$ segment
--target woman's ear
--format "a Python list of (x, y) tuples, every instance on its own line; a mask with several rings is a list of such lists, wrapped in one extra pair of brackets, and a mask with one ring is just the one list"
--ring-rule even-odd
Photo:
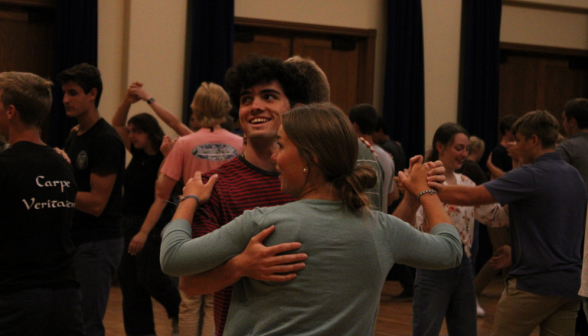
[(442, 143), (438, 141), (439, 142), (436, 142), (435, 146), (438, 153), (441, 154), (445, 147)]

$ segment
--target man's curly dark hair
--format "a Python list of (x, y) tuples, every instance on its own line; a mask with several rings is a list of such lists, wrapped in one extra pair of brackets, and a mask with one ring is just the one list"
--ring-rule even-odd
[(290, 104), (291, 107), (299, 103), (308, 105), (309, 101), (308, 87), (309, 83), (308, 77), (301, 72), (295, 65), (285, 62), (278, 58), (250, 54), (238, 62), (231, 68), (227, 71), (224, 79), (226, 92), (228, 92), (233, 106), (240, 107), (240, 94), (242, 90), (250, 88), (256, 85), (268, 83), (275, 80), (279, 83)]

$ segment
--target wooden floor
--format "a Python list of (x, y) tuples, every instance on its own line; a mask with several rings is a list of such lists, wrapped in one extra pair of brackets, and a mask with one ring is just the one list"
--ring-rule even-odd
[[(376, 328), (376, 336), (389, 336), (412, 335), (412, 329), (411, 322), (412, 320), (412, 302), (396, 302), (392, 301), (391, 296), (401, 293), (401, 288), (398, 282), (386, 282), (382, 292), (380, 307)], [(483, 336), (490, 335), (492, 324), (494, 320), (495, 308), (502, 291), (503, 285), (498, 277), (487, 288), (479, 299), (482, 306), (486, 311), (486, 316), (483, 318), (478, 318), (478, 335)], [(114, 286), (111, 291), (108, 307), (105, 318), (106, 336), (125, 336), (122, 317), (121, 296), (120, 288)], [(157, 336), (167, 336), (171, 335), (171, 322), (167, 319), (167, 315), (164, 308), (157, 302), (153, 300)], [(440, 335), (447, 335), (447, 331), (444, 325)], [(532, 335), (538, 335), (537, 329)]]

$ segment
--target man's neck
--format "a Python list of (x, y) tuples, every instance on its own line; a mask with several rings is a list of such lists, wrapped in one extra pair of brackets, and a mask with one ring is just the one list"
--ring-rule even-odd
[(277, 144), (278, 143), (274, 142), (270, 145), (266, 144), (261, 144), (252, 142), (250, 138), (248, 143), (245, 147), (245, 149), (243, 153), (244, 157), (248, 162), (257, 167), (264, 170), (274, 172), (276, 171), (276, 164), (271, 159), (272, 154), (277, 148)]
[(13, 128), (9, 129), (9, 142), (11, 147), (18, 142), (25, 141), (40, 145), (46, 145), (41, 139), (40, 134), (40, 130), (37, 128), (22, 128), (17, 129)]
[(581, 133), (588, 133), (588, 129), (577, 129), (575, 130), (574, 130), (570, 136), (571, 137)]
[(555, 152), (555, 148), (550, 148), (544, 149), (540, 148), (539, 150), (538, 148), (533, 157), (533, 161), (534, 163), (537, 159), (545, 154), (551, 153)]
[(372, 135), (368, 135), (357, 133), (358, 137), (361, 137), (368, 142), (371, 146), (375, 145)]
[(78, 122), (80, 127), (79, 128), (78, 135), (80, 135), (88, 131), (101, 118), (99, 114), (97, 109), (94, 108), (83, 114), (77, 117)]

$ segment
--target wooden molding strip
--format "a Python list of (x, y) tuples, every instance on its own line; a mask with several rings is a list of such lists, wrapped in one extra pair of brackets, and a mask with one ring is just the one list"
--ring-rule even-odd
[(528, 8), (546, 10), (562, 12), (578, 14), (588, 14), (588, 8), (577, 7), (561, 5), (545, 4), (546, 3), (531, 2), (512, 0), (503, 0), (503, 5), (507, 6)]
[(18, 21), (27, 22), (29, 19), (28, 14), (27, 12), (13, 11), (5, 11), (1, 9), (0, 10), (0, 20), (13, 21)]
[(291, 22), (289, 22), (268, 20), (238, 17), (235, 17), (234, 25), (247, 26), (251, 26), (263, 28), (278, 29), (299, 31), (313, 33), (331, 34), (351, 36), (368, 37), (376, 37), (376, 29), (361, 29), (340, 27), (320, 25)]
[(567, 48), (553, 47), (542, 46), (522, 44), (515, 43), (501, 42), (500, 47), (501, 50), (511, 50), (529, 52), (535, 52), (549, 54), (562, 55), (571, 56), (588, 57), (588, 50)]

